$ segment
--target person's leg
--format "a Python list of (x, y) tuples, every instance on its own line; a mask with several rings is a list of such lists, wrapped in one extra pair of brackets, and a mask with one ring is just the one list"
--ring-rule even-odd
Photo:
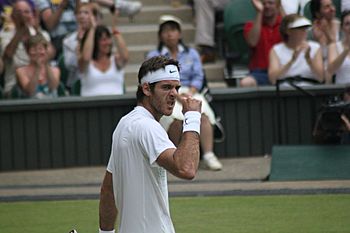
[(214, 39), (215, 16), (215, 10), (211, 0), (194, 0), (195, 18), (196, 23), (195, 42), (196, 45), (202, 45), (214, 47), (215, 44)]
[(202, 113), (201, 122), (200, 131), (201, 129), (200, 138), (200, 143), (203, 154), (204, 154), (208, 152), (212, 152), (213, 150), (213, 140), (214, 142), (213, 133), (213, 127), (210, 122), (207, 116), (203, 114)]
[(257, 86), (257, 83), (253, 76), (247, 75), (249, 76), (244, 77), (240, 82), (240, 87), (253, 87)]
[(203, 63), (209, 62), (213, 62), (216, 60), (215, 37), (215, 14), (217, 10), (223, 10), (225, 6), (230, 0), (194, 0), (195, 20), (196, 26), (195, 39), (195, 43), (198, 48)]
[(201, 129), (200, 138), (200, 143), (202, 151), (203, 156), (202, 157), (205, 164), (208, 169), (212, 170), (220, 170), (222, 169), (222, 165), (217, 158), (213, 151), (214, 141), (214, 134), (213, 127), (210, 122), (208, 117), (204, 114), (202, 114), (201, 120), (201, 124), (200, 131)]
[[(200, 131), (201, 129), (200, 138), (200, 143), (202, 151), (203, 156), (202, 157), (205, 164), (208, 169), (212, 170), (220, 170), (222, 169), (222, 165), (214, 154), (213, 149), (214, 138), (213, 127), (210, 122), (208, 117), (206, 115), (202, 114), (201, 120), (201, 124)], [(169, 139), (173, 142), (175, 146), (178, 146), (181, 138), (182, 132), (182, 127), (183, 122), (179, 120), (174, 120), (170, 125), (168, 129), (168, 131)]]
[(240, 85), (243, 87), (252, 87), (257, 86), (270, 85), (270, 82), (269, 82), (267, 70), (262, 70), (258, 69), (256, 70), (252, 70), (249, 74), (248, 76), (241, 80)]

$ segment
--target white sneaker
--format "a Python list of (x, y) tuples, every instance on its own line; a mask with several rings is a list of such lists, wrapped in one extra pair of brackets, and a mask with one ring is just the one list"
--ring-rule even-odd
[(203, 160), (205, 164), (208, 169), (216, 171), (221, 170), (223, 166), (222, 165), (218, 159), (213, 152), (209, 152), (203, 155)]
[(116, 8), (119, 10), (120, 16), (127, 16), (132, 18), (135, 15), (140, 12), (140, 11), (142, 7), (142, 3), (138, 1), (132, 1), (120, 0), (116, 0)]

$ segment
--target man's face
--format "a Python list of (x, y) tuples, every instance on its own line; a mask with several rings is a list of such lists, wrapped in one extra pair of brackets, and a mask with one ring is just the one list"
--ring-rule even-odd
[(81, 7), (80, 8), (77, 15), (77, 19), (80, 25), (83, 29), (87, 29), (91, 26), (90, 19), (90, 18), (92, 14), (91, 9), (86, 5), (85, 5)]
[(275, 0), (262, 0), (263, 6), (264, 6), (264, 10), (263, 13), (264, 17), (274, 17), (279, 14), (279, 7)]
[(25, 24), (26, 25), (30, 24), (29, 25), (33, 26), (35, 22), (34, 14), (29, 4), (25, 1), (18, 1), (14, 6), (13, 13), (13, 17), (21, 23)]
[(157, 83), (156, 83), (153, 91), (151, 91), (150, 100), (150, 104), (152, 108), (152, 113), (157, 116), (161, 116), (160, 117), (164, 115), (168, 116), (172, 114), (173, 109), (175, 105), (177, 94), (178, 96), (178, 90), (180, 87), (180, 82), (178, 81), (161, 81)]

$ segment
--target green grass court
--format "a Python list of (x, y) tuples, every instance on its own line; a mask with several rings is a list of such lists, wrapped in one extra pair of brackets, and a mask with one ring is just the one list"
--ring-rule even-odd
[[(177, 233), (273, 233), (298, 233), (302, 232), (309, 233), (319, 232), (332, 233), (350, 232), (350, 195), (285, 195), (281, 196), (241, 196), (205, 197), (170, 198), (171, 211)], [(16, 233), (20, 232), (31, 233), (66, 233), (73, 228), (77, 229), (79, 233), (96, 233), (98, 229), (98, 200), (82, 200), (80, 201), (53, 201), (31, 202), (16, 202), (0, 203), (0, 231), (6, 233)]]

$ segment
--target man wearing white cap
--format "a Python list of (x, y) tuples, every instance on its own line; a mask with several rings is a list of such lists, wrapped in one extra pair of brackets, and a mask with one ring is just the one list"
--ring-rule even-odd
[[(157, 56), (145, 61), (140, 68), (138, 76), (139, 84), (137, 92), (137, 106), (128, 114), (120, 120), (113, 134), (112, 151), (103, 183), (101, 188), (100, 199), (100, 233), (110, 233), (115, 232), (114, 227), (116, 218), (118, 213), (118, 220), (119, 233), (142, 233), (146, 232), (159, 233), (175, 233), (174, 227), (170, 215), (169, 209), (166, 170), (179, 178), (188, 179), (193, 179), (198, 168), (199, 158), (199, 145), (201, 101), (179, 96), (177, 91), (180, 86), (179, 66), (177, 61), (161, 56)], [(168, 137), (166, 132), (158, 122), (163, 115), (171, 115), (176, 99), (182, 102), (185, 118), (180, 146), (176, 148)]]

